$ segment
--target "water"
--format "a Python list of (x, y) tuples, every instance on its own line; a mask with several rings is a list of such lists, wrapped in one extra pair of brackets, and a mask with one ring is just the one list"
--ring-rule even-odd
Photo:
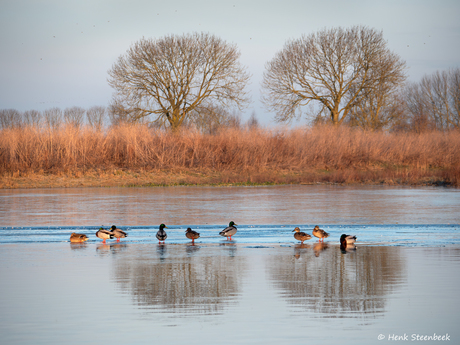
[[(401, 337), (444, 335), (450, 337), (451, 344), (460, 343), (458, 287), (460, 283), (460, 192), (454, 189), (436, 188), (414, 188), (306, 186), (190, 188), (114, 188), (39, 190), (0, 190), (0, 344), (146, 344), (157, 343), (180, 344), (294, 344), (317, 343), (374, 344)], [(332, 234), (322, 244), (313, 239), (301, 245), (293, 239), (292, 229), (297, 226), (308, 233), (317, 224)], [(128, 231), (128, 237), (119, 243), (112, 240), (104, 244), (93, 235), (99, 226), (115, 224)], [(342, 253), (337, 240), (343, 232), (358, 235), (357, 249)], [(217, 234), (231, 219), (240, 225), (232, 242)], [(165, 245), (158, 245), (155, 233), (160, 223), (167, 223), (168, 238)], [(82, 244), (68, 243), (72, 231), (86, 233), (90, 239)], [(189, 225), (202, 234), (193, 246), (183, 234)], [(423, 341), (429, 345), (441, 341)]]
[(123, 226), (141, 226), (158, 225), (162, 223), (173, 225), (191, 225), (228, 224), (231, 219), (238, 224), (258, 225), (307, 224), (454, 224), (460, 223), (460, 189), (427, 187), (422, 188), (325, 186), (271, 186), (269, 187), (176, 187), (154, 188), (120, 188), (5, 190), (0, 190), (0, 227), (39, 226), (95, 226), (116, 224)]

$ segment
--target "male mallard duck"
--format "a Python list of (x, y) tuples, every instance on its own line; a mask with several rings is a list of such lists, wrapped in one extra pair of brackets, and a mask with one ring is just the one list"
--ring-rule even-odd
[(355, 250), (356, 248), (354, 244), (357, 238), (356, 236), (350, 235), (342, 234), (340, 238), (340, 248), (342, 251), (351, 250)]
[(327, 232), (319, 228), (319, 226), (315, 226), (315, 227), (312, 232), (315, 237), (319, 238), (319, 241), (323, 242), (324, 240), (324, 238), (326, 238), (330, 235)]
[(187, 228), (186, 233), (186, 237), (192, 240), (192, 244), (193, 244), (195, 239), (198, 239), (200, 237), (200, 233), (197, 232), (192, 230), (191, 228)]
[(112, 239), (114, 238), (114, 234), (111, 231), (105, 230), (101, 227), (96, 233), (96, 235), (99, 239), (100, 238), (104, 240), (101, 242), (105, 244), (106, 239)]
[(156, 237), (159, 241), (159, 244), (163, 241), (164, 244), (167, 237), (167, 235), (164, 229), (164, 228), (168, 228), (164, 225), (166, 224), (161, 224), (159, 227), (159, 231), (157, 232)]
[(231, 237), (237, 232), (237, 228), (235, 226), (238, 224), (235, 224), (232, 220), (229, 224), (229, 226), (222, 230), (219, 234), (220, 235), (228, 238), (227, 239), (227, 241), (230, 237), (230, 241), (232, 239)]
[(299, 227), (297, 227), (291, 232), (295, 232), (294, 237), (297, 240), (301, 241), (301, 243), (302, 245), (304, 241), (307, 240), (311, 239), (311, 235), (305, 233), (300, 231)]
[(357, 238), (356, 236), (350, 235), (342, 234), (340, 238), (340, 243), (349, 244), (354, 244)]
[(120, 238), (126, 238), (128, 236), (126, 232), (122, 231), (123, 230), (119, 229), (114, 225), (112, 225), (111, 230), (111, 231), (116, 239), (117, 237), (117, 242), (121, 241), (120, 240)]
[(75, 243), (81, 243), (87, 241), (89, 239), (85, 234), (81, 234), (73, 233), (70, 236), (70, 242)]

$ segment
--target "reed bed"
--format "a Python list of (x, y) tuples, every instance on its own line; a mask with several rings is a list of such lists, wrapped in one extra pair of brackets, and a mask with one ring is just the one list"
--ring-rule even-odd
[[(31, 174), (64, 176), (105, 176), (107, 180), (118, 175), (126, 177), (124, 184), (139, 185), (151, 184), (278, 183), (362, 183), (413, 184), (448, 184), (459, 187), (460, 179), (460, 132), (403, 133), (370, 132), (346, 127), (315, 126), (298, 129), (245, 129), (223, 128), (216, 134), (204, 134), (188, 128), (176, 133), (150, 128), (144, 125), (124, 125), (102, 130), (95, 130), (89, 127), (78, 128), (69, 126), (58, 129), (40, 129), (33, 127), (0, 130), (0, 174), (3, 178), (27, 176)], [(129, 182), (128, 175), (134, 174), (147, 176), (137, 182)]]

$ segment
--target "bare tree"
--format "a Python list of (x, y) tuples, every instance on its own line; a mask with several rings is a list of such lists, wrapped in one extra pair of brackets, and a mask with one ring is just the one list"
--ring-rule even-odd
[(349, 114), (349, 119), (345, 121), (351, 125), (359, 127), (366, 130), (379, 130), (392, 127), (399, 124), (404, 117), (404, 102), (400, 94), (401, 89), (388, 90), (384, 85), (381, 89), (377, 87), (376, 92), (366, 93), (361, 96), (356, 104), (351, 110)]
[(33, 127), (38, 128), (41, 126), (42, 120), (42, 115), (40, 111), (34, 110), (28, 110), (23, 113), (23, 118), (24, 124)]
[(86, 114), (89, 125), (94, 128), (99, 130), (103, 127), (106, 116), (106, 108), (102, 106), (93, 106), (86, 111)]
[(116, 126), (124, 123), (128, 123), (130, 118), (130, 112), (123, 105), (116, 102), (117, 101), (112, 101), (112, 102), (108, 107), (107, 111), (111, 126)]
[(288, 121), (293, 118), (301, 115), (301, 107), (317, 101), (322, 108), (321, 112), (327, 111), (333, 124), (340, 124), (345, 120), (353, 108), (365, 98), (369, 98), (373, 94), (382, 91), (382, 85), (389, 89), (400, 85), (406, 78), (404, 73), (405, 63), (400, 57), (389, 50), (381, 32), (366, 27), (356, 26), (349, 29), (335, 28), (327, 29), (287, 42), (284, 47), (272, 60), (267, 63), (262, 85), (264, 92), (263, 101), (269, 109), (276, 112), (276, 120), (281, 121)]
[(220, 106), (213, 104), (207, 104), (202, 104), (191, 112), (188, 119), (188, 125), (194, 126), (202, 132), (211, 134), (215, 133), (218, 129), (228, 125), (231, 114), (224, 108)]
[(3, 129), (10, 128), (21, 127), (23, 123), (22, 113), (15, 109), (3, 109), (1, 110), (0, 111), (0, 128)]
[(61, 108), (56, 107), (52, 107), (54, 108), (46, 109), (43, 113), (43, 114), (46, 126), (51, 129), (55, 129), (59, 127), (62, 123), (62, 117), (63, 117)]
[(246, 124), (249, 129), (256, 129), (260, 127), (259, 121), (256, 115), (255, 111), (254, 110), (251, 114), (251, 115)]
[(419, 83), (412, 83), (407, 85), (404, 91), (403, 96), (405, 100), (406, 110), (408, 114), (409, 122), (408, 126), (410, 130), (420, 133), (436, 128), (434, 124), (431, 120), (427, 110), (424, 104), (423, 97), (422, 89)]
[(83, 123), (86, 111), (86, 110), (80, 107), (74, 106), (75, 107), (70, 107), (65, 109), (64, 112), (64, 120), (66, 124), (76, 127), (80, 127)]
[(438, 71), (430, 76), (424, 76), (420, 84), (421, 88), (423, 105), (435, 123), (437, 128), (441, 130), (452, 128), (460, 129), (460, 68), (440, 72)]
[(112, 106), (112, 110), (119, 111), (122, 115), (127, 114), (130, 121), (135, 121), (148, 117), (151, 122), (163, 123), (175, 130), (189, 117), (191, 113), (205, 103), (214, 103), (224, 106), (234, 105), (240, 109), (248, 102), (247, 94), (244, 90), (250, 77), (239, 62), (240, 54), (236, 47), (212, 35), (203, 33), (195, 33), (180, 36), (176, 35), (171, 35), (157, 40), (144, 38), (134, 44), (125, 55), (120, 57), (109, 72), (109, 85), (115, 89)]
[(460, 129), (460, 68), (440, 72), (438, 71), (430, 75), (425, 75), (419, 83), (413, 83), (407, 86), (404, 93), (405, 100), (410, 119), (411, 128), (418, 132), (429, 129), (436, 129), (443, 130), (455, 128)]

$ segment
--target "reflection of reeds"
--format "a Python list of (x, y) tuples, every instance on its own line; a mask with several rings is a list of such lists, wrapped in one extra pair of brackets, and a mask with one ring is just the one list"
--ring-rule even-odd
[[(288, 130), (272, 129), (237, 129), (227, 128), (216, 134), (204, 134), (191, 130), (174, 133), (149, 128), (144, 125), (125, 125), (110, 128), (106, 131), (68, 126), (57, 129), (39, 129), (32, 127), (25, 127), (1, 130), (0, 141), (0, 174), (63, 173), (79, 176), (90, 171), (102, 174), (108, 171), (116, 175), (120, 170), (145, 171), (161, 170), (185, 173), (182, 183), (198, 183), (331, 182), (376, 182), (401, 183), (445, 181), (458, 186), (460, 182), (460, 132), (400, 133), (367, 132), (347, 127), (334, 128), (327, 126), (319, 126), (312, 128)], [(202, 178), (202, 174), (214, 176), (211, 180)]]
[(303, 260), (296, 260), (290, 255), (276, 256), (270, 257), (270, 262), (267, 269), (275, 286), (280, 290), (289, 303), (305, 309), (324, 314), (329, 317), (350, 317), (373, 318), (381, 314), (384, 310), (387, 295), (404, 280), (404, 263), (400, 253), (400, 248), (392, 247), (360, 247), (358, 251), (352, 255), (343, 255), (338, 246), (329, 246), (328, 250), (321, 253), (321, 257), (315, 257), (315, 252), (304, 250), (299, 256), (298, 249), (295, 249), (295, 257), (301, 256)]
[[(184, 253), (178, 253), (184, 248), (173, 248), (169, 247), (167, 252), (163, 250), (154, 257), (138, 253), (134, 256), (124, 256), (122, 260), (116, 262), (114, 269), (115, 279), (120, 285), (122, 290), (132, 295), (139, 306), (159, 308), (171, 312), (215, 314), (221, 313), (225, 305), (232, 302), (239, 292), (245, 266), (243, 257), (230, 257), (226, 255), (211, 257), (193, 256), (198, 250), (191, 251), (187, 246)], [(169, 254), (174, 258), (169, 260)]]

